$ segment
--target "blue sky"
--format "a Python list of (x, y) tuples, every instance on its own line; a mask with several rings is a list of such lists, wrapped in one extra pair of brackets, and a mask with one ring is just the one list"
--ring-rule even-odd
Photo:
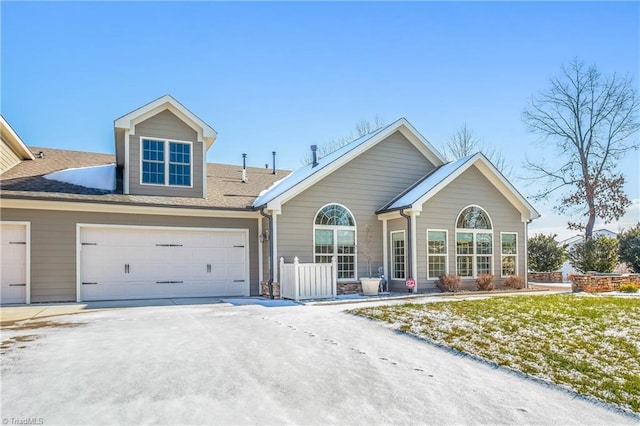
[[(548, 78), (575, 57), (597, 64), (604, 73), (628, 74), (638, 87), (640, 64), (640, 11), (639, 2), (494, 2), (412, 3), (360, 2), (296, 3), (146, 2), (24, 3), (2, 1), (1, 112), (29, 145), (113, 153), (113, 119), (169, 92), (218, 131), (219, 138), (207, 156), (210, 162), (241, 163), (241, 152), (247, 152), (249, 165), (261, 166), (270, 161), (272, 149), (278, 152), (278, 167), (296, 168), (312, 144), (321, 144), (348, 134), (358, 121), (379, 116), (388, 123), (404, 116), (435, 146), (440, 148), (464, 122), (487, 145), (500, 150), (513, 164), (516, 175), (526, 154), (535, 159), (553, 152), (540, 146), (536, 136), (527, 132), (520, 115), (532, 95), (547, 87)], [(638, 167), (640, 159), (636, 151), (622, 163), (631, 198), (640, 199)], [(566, 220), (553, 216), (549, 204), (537, 203), (544, 216), (531, 230), (561, 227)], [(536, 188), (528, 183), (515, 182), (526, 195)], [(638, 221), (639, 204), (633, 214)]]

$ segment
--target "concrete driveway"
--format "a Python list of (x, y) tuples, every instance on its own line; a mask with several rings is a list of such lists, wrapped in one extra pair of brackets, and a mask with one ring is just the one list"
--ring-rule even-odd
[(196, 306), (161, 306), (105, 310), (30, 321), (2, 330), (2, 424), (15, 424), (29, 417), (45, 424), (546, 424), (637, 424), (639, 419), (626, 416), (553, 387), (540, 384), (395, 332), (385, 325), (345, 313), (350, 305), (271, 307), (222, 303)]

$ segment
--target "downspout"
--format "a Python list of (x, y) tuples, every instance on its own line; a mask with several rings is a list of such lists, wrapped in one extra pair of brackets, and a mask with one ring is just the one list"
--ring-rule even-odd
[(261, 216), (268, 219), (269, 239), (269, 279), (268, 284), (269, 298), (274, 300), (273, 289), (274, 274), (273, 261), (273, 254), (274, 250), (273, 243), (273, 232), (272, 234), (273, 226), (273, 216), (269, 214), (265, 213), (265, 208), (263, 207), (260, 211)]
[(404, 208), (399, 210), (399, 214), (403, 217), (407, 219), (407, 248), (406, 252), (407, 262), (407, 278), (413, 278), (411, 275), (413, 270), (412, 267), (412, 223), (411, 216), (405, 213)]

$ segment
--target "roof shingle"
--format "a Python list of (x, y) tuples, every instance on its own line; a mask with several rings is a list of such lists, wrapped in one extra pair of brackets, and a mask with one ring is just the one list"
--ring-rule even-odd
[(122, 193), (122, 185), (118, 183), (116, 191), (111, 192), (45, 179), (43, 175), (66, 169), (115, 163), (115, 155), (35, 147), (29, 147), (34, 152), (43, 152), (45, 157), (22, 162), (0, 176), (0, 190), (2, 198), (21, 198), (112, 203), (177, 207), (228, 209), (248, 209), (261, 192), (291, 172), (279, 169), (274, 176), (271, 169), (247, 167), (247, 182), (241, 182), (242, 166), (212, 163), (207, 164), (207, 198), (134, 195), (126, 195)]

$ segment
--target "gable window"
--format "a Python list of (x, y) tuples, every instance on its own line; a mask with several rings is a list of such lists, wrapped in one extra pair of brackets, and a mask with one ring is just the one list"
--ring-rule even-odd
[(447, 256), (448, 252), (447, 247), (447, 230), (427, 230), (427, 275), (429, 279), (437, 278), (447, 273)]
[(329, 204), (320, 209), (315, 218), (314, 223), (314, 261), (317, 263), (330, 263), (333, 256), (337, 256), (338, 279), (345, 280), (356, 279), (356, 225), (352, 214), (345, 207), (338, 204)]
[(141, 140), (141, 183), (146, 184), (177, 186), (191, 186), (192, 165), (191, 150), (191, 143), (157, 139), (149, 139), (145, 138)]
[(392, 268), (392, 279), (400, 280), (401, 279), (405, 279), (405, 231), (392, 231), (391, 234), (391, 238)]
[(501, 252), (502, 256), (501, 261), (501, 276), (506, 277), (514, 275), (517, 275), (517, 233), (505, 233), (501, 233)]
[(481, 274), (491, 274), (493, 261), (493, 237), (491, 220), (486, 211), (479, 207), (475, 206), (471, 206), (462, 210), (457, 219), (456, 224), (456, 270), (458, 275), (462, 277), (476, 277)]

